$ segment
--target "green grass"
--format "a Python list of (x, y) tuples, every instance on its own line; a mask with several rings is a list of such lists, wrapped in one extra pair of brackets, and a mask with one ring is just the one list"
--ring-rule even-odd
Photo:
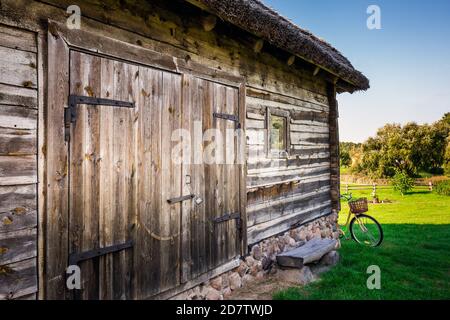
[[(389, 199), (394, 203), (370, 205), (369, 214), (375, 217), (382, 225), (385, 238), (380, 248), (366, 248), (352, 241), (342, 240), (342, 247), (340, 251), (341, 259), (340, 263), (329, 272), (321, 276), (321, 280), (301, 288), (291, 288), (274, 294), (274, 299), (302, 300), (309, 299), (450, 299), (450, 197), (442, 196), (426, 191), (414, 191), (407, 195), (402, 196), (390, 190), (381, 190), (378, 195), (380, 200)], [(381, 290), (367, 290), (366, 282), (369, 275), (366, 271), (369, 265), (378, 265), (381, 270)], [(340, 223), (344, 223), (348, 206), (345, 202), (341, 204), (343, 209), (340, 215)], [(352, 193), (356, 197), (364, 196), (371, 199), (371, 190)]]

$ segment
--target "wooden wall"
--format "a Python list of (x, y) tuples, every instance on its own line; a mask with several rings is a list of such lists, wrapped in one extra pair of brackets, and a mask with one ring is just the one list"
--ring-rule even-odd
[(36, 162), (37, 146), (37, 117), (38, 113), (37, 92), (37, 53), (36, 34), (19, 29), (5, 26), (0, 24), (0, 299), (17, 298), (32, 298), (37, 290), (36, 261), (37, 243), (36, 239), (37, 213), (36, 185), (37, 181)]
[[(304, 223), (331, 212), (330, 183), (330, 163), (329, 126), (328, 122), (329, 109), (327, 100), (304, 100), (266, 92), (259, 90), (247, 90), (247, 126), (248, 166), (247, 184), (248, 198), (247, 214), (248, 220), (248, 243), (251, 244), (288, 230), (294, 225)], [(287, 156), (274, 158), (267, 153), (267, 112), (272, 109), (286, 111), (290, 119), (289, 131), (290, 149)]]
[[(337, 149), (329, 141), (333, 135), (336, 144), (337, 125), (332, 125), (338, 110), (330, 109), (336, 91), (329, 91), (330, 76), (298, 58), (293, 60), (291, 55), (264, 43), (261, 50), (259, 39), (219, 20), (213, 29), (205, 28), (203, 23), (209, 14), (180, 0), (129, 1), (109, 0), (102, 2), (95, 0), (3, 0), (0, 15), (0, 22), (7, 21), (14, 25), (39, 31), (41, 37), (45, 37), (47, 33), (46, 19), (50, 19), (63, 23), (67, 20), (66, 8), (74, 3), (81, 7), (83, 30), (185, 60), (187, 69), (190, 63), (197, 63), (221, 73), (247, 77), (247, 137), (248, 150), (262, 150), (248, 158), (248, 244), (255, 243), (265, 238), (287, 230), (294, 225), (312, 220), (331, 211), (331, 188), (336, 188), (336, 183), (330, 181), (330, 174), (337, 161), (331, 158)], [(45, 148), (36, 149), (37, 101), (45, 96), (45, 89), (37, 95), (36, 54), (37, 50), (35, 34), (17, 29), (3, 27), (8, 36), (0, 38), (0, 112), (2, 121), (0, 128), (0, 217), (13, 214), (15, 208), (24, 208), (26, 213), (17, 231), (5, 226), (0, 226), (0, 239), (9, 239), (13, 231), (18, 234), (9, 242), (29, 244), (27, 254), (0, 255), (0, 265), (24, 261), (20, 270), (29, 270), (24, 266), (33, 267), (36, 248), (29, 241), (34, 240), (36, 221), (36, 151), (44, 169), (46, 160)], [(291, 120), (289, 133), (292, 147), (287, 158), (271, 160), (263, 151), (267, 107), (289, 111)], [(43, 209), (39, 214), (44, 228), (46, 214), (52, 207), (53, 203), (46, 203), (43, 195), (39, 207)], [(45, 276), (45, 255), (40, 260), (40, 275)], [(27, 287), (35, 290), (35, 276)], [(15, 55), (3, 54), (1, 50), (13, 50)], [(40, 114), (46, 114), (45, 104), (39, 108)], [(40, 286), (42, 298), (46, 297), (45, 288)], [(44, 243), (40, 243), (40, 252), (45, 253)], [(49, 177), (61, 174), (48, 172)], [(334, 168), (334, 180), (338, 169)], [(45, 42), (41, 51), (46, 51)], [(22, 41), (12, 41), (18, 37)], [(15, 61), (1, 60), (9, 58)]]

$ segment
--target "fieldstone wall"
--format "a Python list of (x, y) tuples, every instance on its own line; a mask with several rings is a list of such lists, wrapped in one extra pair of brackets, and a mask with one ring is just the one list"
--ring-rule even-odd
[[(249, 255), (243, 259), (240, 265), (233, 270), (223, 274), (182, 293), (172, 298), (178, 300), (222, 300), (231, 296), (233, 291), (255, 281), (260, 280), (269, 275), (275, 275), (278, 271), (276, 263), (276, 255), (282, 252), (298, 247), (315, 238), (333, 238), (337, 240), (337, 245), (336, 249), (340, 249), (339, 232), (337, 226), (337, 222), (338, 214), (334, 211), (331, 215), (320, 218), (307, 224), (291, 230), (279, 236), (269, 238), (252, 247)], [(308, 266), (306, 266), (301, 269), (293, 272), (296, 277), (300, 276), (303, 278), (298, 282), (305, 284), (315, 279)], [(332, 265), (337, 262), (338, 256), (337, 251), (333, 251), (322, 258), (324, 265)], [(285, 277), (288, 273), (283, 273), (279, 276)]]

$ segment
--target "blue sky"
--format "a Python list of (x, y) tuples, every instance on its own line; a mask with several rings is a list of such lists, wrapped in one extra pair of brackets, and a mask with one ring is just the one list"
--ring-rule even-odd
[[(340, 112), (340, 141), (349, 141), (362, 142), (370, 136), (375, 135), (378, 128), (389, 122), (404, 123), (411, 121), (422, 123), (429, 123), (439, 120), (445, 112), (450, 112), (450, 0), (444, 0), (314, 0), (262, 0), (268, 5), (301, 27), (309, 30), (319, 37), (324, 39), (341, 51), (351, 61), (354, 66), (365, 74), (371, 81), (371, 90), (353, 94), (343, 94), (338, 97)], [(366, 25), (368, 6), (374, 4), (381, 8), (382, 30), (369, 30)]]

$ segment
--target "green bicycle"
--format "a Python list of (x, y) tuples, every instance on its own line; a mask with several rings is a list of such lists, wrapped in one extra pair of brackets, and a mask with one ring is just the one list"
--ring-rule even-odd
[(364, 213), (368, 211), (368, 203), (366, 198), (362, 198), (354, 200), (351, 193), (341, 195), (341, 198), (347, 200), (350, 208), (345, 226), (340, 226), (340, 236), (345, 238), (347, 241), (349, 239), (342, 227), (346, 227), (346, 229), (350, 231), (351, 238), (358, 243), (364, 245), (371, 247), (377, 247), (383, 242), (383, 232), (381, 226), (376, 219)]

